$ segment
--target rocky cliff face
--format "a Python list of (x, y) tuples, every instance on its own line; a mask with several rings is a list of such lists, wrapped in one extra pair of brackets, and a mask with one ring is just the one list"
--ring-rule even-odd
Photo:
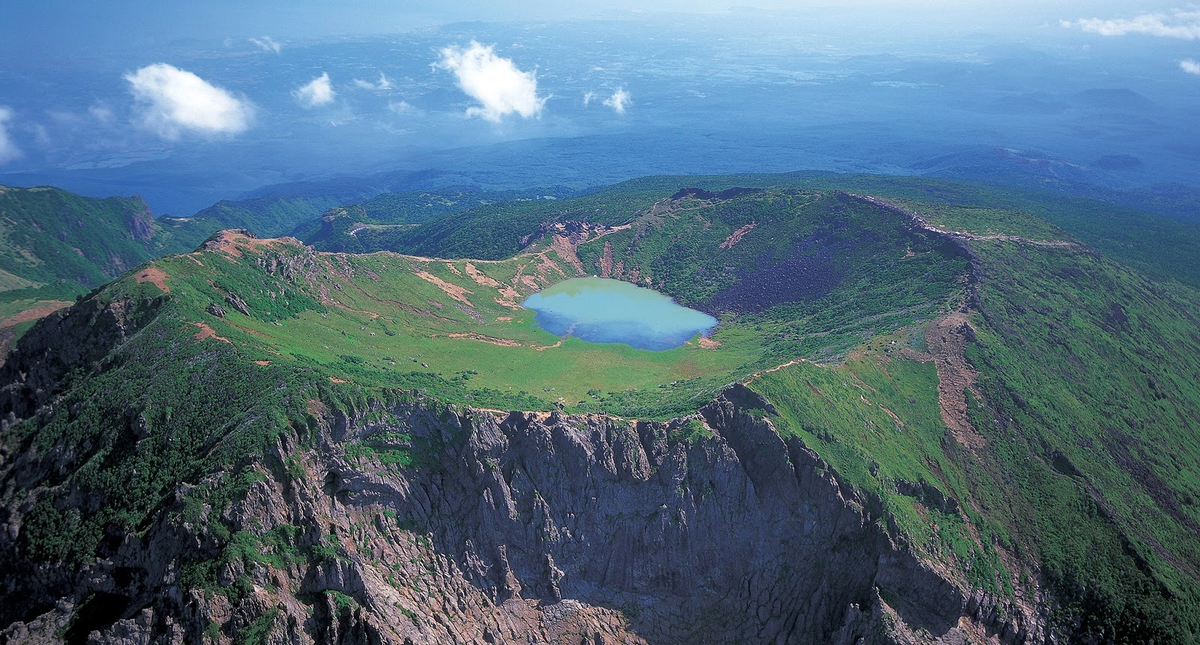
[[(632, 422), (616, 418), (457, 410), (422, 400), (373, 404), (362, 410), (333, 409), (311, 401), (309, 427), (284, 431), (271, 451), (248, 460), (242, 473), (221, 472), (194, 486), (183, 484), (142, 534), (110, 536), (110, 554), (83, 568), (29, 564), (20, 557), (22, 508), (6, 508), (0, 549), (7, 564), (0, 642), (492, 643), (497, 642), (616, 643), (759, 642), (796, 643), (957, 642), (983, 631), (990, 610), (994, 634), (1021, 643), (1038, 630), (1005, 614), (944, 579), (901, 549), (876, 505), (840, 485), (832, 471), (799, 441), (782, 439), (769, 422), (746, 412), (765, 403), (738, 386), (690, 418), (665, 422)], [(206, 494), (240, 477), (246, 484), (228, 505)], [(2, 475), (10, 482), (32, 456), (5, 455)], [(405, 455), (403, 467), (387, 455)], [(959, 619), (977, 613), (984, 622)]]

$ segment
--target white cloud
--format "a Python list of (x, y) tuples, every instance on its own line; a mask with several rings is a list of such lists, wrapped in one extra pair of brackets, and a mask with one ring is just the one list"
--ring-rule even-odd
[(492, 47), (472, 41), (466, 50), (452, 45), (441, 50), (441, 59), (433, 64), (434, 68), (452, 71), (455, 75), (459, 88), (482, 105), (467, 109), (467, 116), (479, 116), (489, 121), (500, 122), (504, 116), (515, 113), (525, 118), (539, 117), (548, 97), (539, 97), (537, 93), (537, 80), (534, 72), (524, 72), (517, 68), (512, 60), (496, 56)]
[(162, 63), (156, 63), (142, 68), (123, 77), (130, 83), (130, 90), (140, 107), (142, 124), (166, 139), (176, 140), (186, 131), (208, 136), (237, 134), (246, 130), (253, 118), (255, 108), (249, 101), (235, 97), (227, 91), (205, 81), (193, 73)]
[(589, 91), (584, 94), (583, 101), (583, 106), (586, 107), (594, 100), (598, 98), (597, 94), (593, 91)]
[(317, 107), (331, 103), (337, 95), (333, 89), (328, 73), (324, 73), (320, 76), (315, 78), (307, 84), (295, 90), (292, 94), (301, 105), (307, 108)]
[(1200, 11), (1176, 11), (1171, 14), (1156, 13), (1144, 14), (1128, 19), (1110, 19), (1088, 18), (1071, 21), (1060, 21), (1061, 25), (1066, 28), (1078, 27), (1083, 31), (1106, 36), (1121, 36), (1129, 34), (1139, 34), (1189, 40), (1200, 39)]
[(277, 54), (281, 54), (281, 44), (268, 36), (263, 36), (260, 38), (249, 38), (250, 42), (259, 47), (263, 51)]
[(33, 134), (37, 145), (44, 148), (50, 145), (52, 141), (49, 131), (43, 124), (35, 123), (27, 127)]
[(393, 89), (393, 83), (382, 72), (380, 75), (379, 81), (376, 83), (359, 79), (354, 79), (354, 84), (358, 87), (364, 89), (381, 91)]
[(1180, 67), (1184, 72), (1195, 75), (1200, 75), (1200, 62), (1191, 59), (1180, 61)]
[(624, 114), (628, 106), (632, 103), (631, 96), (624, 88), (618, 88), (609, 98), (604, 100), (603, 104), (613, 109), (618, 114)]
[(8, 132), (7, 123), (13, 119), (13, 111), (9, 108), (5, 106), (0, 106), (0, 164), (6, 163), (22, 156), (22, 153), (11, 139)]
[(399, 115), (416, 115), (421, 114), (422, 110), (402, 100), (401, 101), (389, 102), (387, 108), (391, 111)]
[(106, 105), (101, 103), (97, 103), (89, 107), (88, 112), (91, 117), (100, 122), (106, 124), (110, 123), (115, 119), (113, 110)]

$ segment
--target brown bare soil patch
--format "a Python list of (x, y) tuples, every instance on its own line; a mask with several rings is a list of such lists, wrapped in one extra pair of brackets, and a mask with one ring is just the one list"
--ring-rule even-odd
[(538, 274), (543, 276), (547, 275), (550, 271), (554, 271), (565, 277), (567, 275), (558, 264), (548, 257), (548, 255), (541, 255), (539, 257), (541, 261), (537, 263), (536, 268)]
[(908, 359), (923, 363), (933, 360), (932, 355), (920, 353), (908, 347), (905, 347), (900, 350), (901, 355)]
[(201, 322), (193, 322), (192, 324), (200, 330), (193, 336), (197, 340), (204, 340), (208, 338), (212, 338), (232, 345), (232, 343), (229, 339), (219, 336), (208, 324)]
[(204, 247), (208, 250), (215, 250), (236, 257), (241, 257), (242, 253), (236, 242), (236, 238), (245, 236), (236, 235), (228, 231), (222, 231)]
[(521, 275), (520, 280), (522, 284), (535, 290), (540, 289), (540, 285), (534, 277), (529, 275)]
[[(545, 346), (541, 346), (521, 343), (510, 339), (497, 338), (473, 332), (467, 332), (463, 333), (452, 333), (445, 335), (450, 338), (474, 340), (494, 345), (506, 347), (521, 347), (530, 348), (540, 351), (561, 346), (563, 342), (560, 340), (553, 345)], [(430, 337), (436, 337), (436, 334)]]
[(926, 330), (926, 342), (933, 357), (938, 375), (938, 393), (942, 419), (958, 442), (973, 452), (985, 445), (985, 440), (974, 428), (969, 420), (965, 390), (969, 389), (976, 398), (983, 399), (976, 386), (977, 373), (967, 361), (964, 353), (967, 344), (974, 334), (967, 315), (962, 312), (955, 312), (930, 323)]
[(752, 222), (741, 227), (728, 236), (719, 246), (720, 249), (726, 250), (738, 243), (745, 235), (755, 228), (757, 222)]
[(229, 324), (242, 331), (261, 338), (268, 338), (268, 335), (260, 331), (244, 326), (229, 322)]
[(481, 334), (470, 332), (465, 333), (453, 333), (447, 334), (448, 337), (458, 339), (468, 339), (483, 342), (494, 345), (506, 347), (529, 347), (511, 339), (504, 339), (492, 337)]
[(516, 310), (522, 309), (522, 307), (514, 302), (498, 298), (492, 298), (495, 303), (508, 308)]
[(614, 253), (611, 241), (605, 241), (603, 253), (601, 260), (601, 277), (608, 278), (613, 273), (614, 265)]
[(719, 341), (713, 340), (709, 338), (701, 336), (698, 340), (698, 343), (701, 348), (713, 350), (717, 349), (721, 344)]
[(170, 290), (166, 283), (167, 274), (161, 269), (157, 267), (149, 267), (137, 275), (135, 279), (138, 284), (148, 282), (153, 284), (165, 293), (169, 293)]
[(899, 418), (897, 414), (885, 406), (881, 404), (877, 404), (880, 409), (890, 416), (897, 425), (902, 427), (906, 424)]
[(52, 300), (48, 301), (42, 301), (35, 306), (24, 310), (0, 322), (0, 330), (5, 330), (10, 329), (22, 323), (37, 320), (72, 304), (67, 301)]
[(466, 294), (474, 293), (460, 286), (449, 283), (423, 270), (416, 273), (417, 276), (435, 285), (453, 299), (469, 306), (473, 306), (471, 302), (467, 299)]
[[(550, 248), (566, 263), (573, 267), (577, 273), (583, 273), (583, 266), (576, 252), (577, 244), (568, 237), (564, 235), (555, 234), (551, 243)], [(553, 262), (547, 258), (545, 259), (553, 265)], [(561, 272), (555, 264), (553, 267)]]
[(15, 337), (15, 332), (13, 328), (22, 323), (40, 319), (71, 304), (65, 301), (51, 300), (53, 301), (41, 301), (38, 305), (22, 311), (0, 322), (0, 367), (5, 363), (10, 349)]
[(514, 319), (510, 316), (499, 316), (501, 317), (496, 317), (496, 321), (503, 322), (508, 322), (513, 320)]
[(328, 411), (327, 407), (320, 400), (314, 399), (309, 399), (306, 406), (308, 414), (312, 415), (315, 417), (320, 417), (326, 415)]
[(465, 270), (468, 276), (478, 284), (482, 286), (495, 287), (499, 287), (500, 283), (496, 280), (480, 272), (474, 264), (467, 262), (465, 265)]
[(453, 273), (461, 277), (462, 273), (456, 268), (452, 262), (446, 262), (445, 264), (448, 269)]
[(270, 362), (269, 360), (254, 360), (252, 362), (258, 365), (263, 366), (267, 366), (271, 363)]
[(325, 294), (323, 294), (321, 301), (324, 305), (336, 307), (340, 309), (366, 315), (373, 320), (380, 317), (379, 313), (353, 308)]
[(216, 250), (235, 257), (242, 257), (242, 248), (258, 249), (274, 245), (281, 242), (288, 243), (300, 244), (299, 240), (287, 237), (277, 238), (267, 238), (263, 239), (250, 237), (243, 233), (231, 230), (225, 230), (217, 233), (215, 237), (204, 245), (204, 250)]
[(820, 398), (824, 400), (828, 403), (832, 402), (822, 393), (810, 382), (806, 382), (812, 393)]
[(331, 382), (341, 384), (348, 383), (349, 381), (330, 376), (331, 377), (328, 377)]

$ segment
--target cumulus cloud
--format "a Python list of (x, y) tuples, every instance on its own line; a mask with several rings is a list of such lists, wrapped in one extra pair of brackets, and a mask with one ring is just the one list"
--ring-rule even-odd
[(328, 73), (323, 73), (322, 75), (294, 91), (293, 95), (303, 107), (312, 108), (329, 104), (335, 99), (336, 93), (333, 89)]
[(1180, 62), (1180, 67), (1184, 72), (1195, 75), (1200, 75), (1200, 62), (1191, 59), (1187, 59)]
[(1106, 36), (1121, 36), (1131, 34), (1139, 34), (1189, 40), (1200, 39), (1200, 11), (1183, 11), (1177, 10), (1170, 14), (1158, 13), (1149, 13), (1126, 19), (1110, 19), (1088, 18), (1071, 21), (1061, 21), (1061, 25), (1066, 28), (1078, 27), (1083, 31)]
[(478, 116), (493, 122), (500, 122), (504, 116), (515, 113), (525, 118), (539, 117), (548, 97), (538, 97), (536, 73), (522, 71), (516, 67), (512, 60), (497, 56), (491, 47), (472, 41), (465, 50), (454, 45), (441, 49), (441, 59), (433, 64), (434, 68), (454, 72), (458, 86), (462, 91), (481, 104), (467, 110), (467, 116)]
[(393, 89), (393, 83), (381, 72), (378, 83), (374, 83), (360, 79), (354, 79), (354, 84), (358, 87), (364, 89), (381, 91)]
[(10, 137), (8, 129), (8, 124), (13, 118), (13, 111), (9, 108), (5, 106), (0, 106), (0, 165), (19, 158), (22, 154)]
[(250, 42), (257, 46), (263, 51), (277, 54), (281, 54), (281, 44), (268, 36), (263, 36), (260, 38), (249, 38)]
[(623, 88), (618, 88), (611, 96), (603, 101), (603, 104), (611, 108), (618, 114), (624, 114), (628, 106), (632, 103), (630, 94)]
[(142, 125), (166, 139), (173, 140), (188, 132), (208, 136), (230, 135), (245, 131), (253, 120), (254, 106), (246, 100), (237, 98), (222, 88), (212, 85), (193, 73), (162, 63), (156, 63), (125, 75), (125, 79), (130, 85), (130, 90), (139, 106)]
[(589, 91), (584, 94), (583, 101), (583, 106), (585, 107), (589, 106), (591, 102), (598, 98), (598, 96), (594, 91)]

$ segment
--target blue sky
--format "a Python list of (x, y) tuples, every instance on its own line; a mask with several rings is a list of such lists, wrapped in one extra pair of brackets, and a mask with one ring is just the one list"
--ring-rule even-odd
[(1135, 16), (1187, 8), (1187, 3), (1047, 0), (957, 0), (850, 0), (842, 2), (800, 2), (792, 1), (732, 2), (720, 0), (659, 0), (652, 2), (610, 0), (602, 2), (568, 3), (552, 0), (479, 2), (448, 0), (434, 3), (405, 0), (361, 0), (339, 3), (283, 0), (189, 2), (153, 0), (107, 0), (103, 2), (79, 2), (75, 0), (8, 0), (5, 4), (5, 19), (0, 27), (0, 47), (40, 54), (102, 45), (145, 44), (180, 38), (210, 39), (267, 33), (279, 38), (316, 38), (336, 35), (390, 33), (450, 22), (553, 20), (626, 17), (658, 13), (719, 13), (752, 9), (809, 16), (818, 21), (830, 15), (848, 14), (909, 24), (918, 23), (931, 32), (959, 29), (1028, 30), (1048, 21)]

